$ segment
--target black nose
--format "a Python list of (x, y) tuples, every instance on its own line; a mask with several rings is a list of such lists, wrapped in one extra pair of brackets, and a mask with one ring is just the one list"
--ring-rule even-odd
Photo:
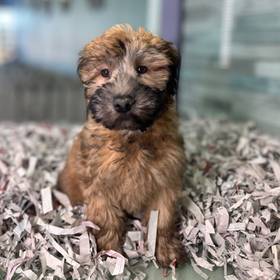
[(134, 103), (134, 98), (130, 96), (116, 96), (115, 98), (114, 96), (113, 103), (114, 107), (117, 112), (124, 113), (130, 111), (131, 108)]

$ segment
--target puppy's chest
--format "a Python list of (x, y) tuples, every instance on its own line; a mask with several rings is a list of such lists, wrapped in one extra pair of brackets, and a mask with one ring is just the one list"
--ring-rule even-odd
[[(119, 144), (109, 142), (102, 145), (93, 145), (84, 162), (85, 168), (82, 169), (89, 174), (85, 174), (93, 183), (99, 181), (105, 189), (116, 189), (121, 192), (122, 191), (127, 192), (127, 191), (140, 188), (147, 184), (155, 185), (153, 173), (157, 165), (157, 161), (160, 161), (162, 154), (154, 143), (146, 143), (130, 142)], [(157, 172), (161, 172), (160, 171), (157, 167)]]

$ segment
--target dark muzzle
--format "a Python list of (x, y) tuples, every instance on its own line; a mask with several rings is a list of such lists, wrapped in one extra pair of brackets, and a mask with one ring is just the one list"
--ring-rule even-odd
[(125, 96), (118, 96), (114, 97), (113, 101), (113, 105), (115, 110), (120, 113), (124, 113), (129, 112), (135, 102), (135, 100), (132, 96), (128, 95), (123, 95)]

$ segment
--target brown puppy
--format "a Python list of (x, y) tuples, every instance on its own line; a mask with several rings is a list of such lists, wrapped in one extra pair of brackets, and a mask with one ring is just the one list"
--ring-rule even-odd
[(121, 251), (126, 226), (125, 221), (127, 213), (132, 214), (143, 213), (143, 224), (147, 224), (151, 210), (155, 209), (159, 210), (158, 231), (156, 253), (157, 259), (162, 266), (167, 267), (175, 258), (179, 262), (184, 258), (184, 251), (176, 234), (175, 223), (177, 215), (176, 205), (181, 194), (183, 174), (185, 167), (185, 160), (183, 140), (178, 131), (178, 123), (173, 96), (177, 86), (178, 54), (172, 44), (141, 29), (135, 31), (128, 25), (118, 25), (110, 29), (101, 36), (87, 44), (81, 53), (78, 69), (81, 80), (84, 86), (88, 112), (88, 118), (82, 130), (76, 138), (68, 157), (66, 165), (59, 178), (59, 186), (70, 198), (73, 203), (81, 202), (86, 204), (87, 217), (102, 228), (96, 234), (98, 250), (106, 250), (111, 249)]

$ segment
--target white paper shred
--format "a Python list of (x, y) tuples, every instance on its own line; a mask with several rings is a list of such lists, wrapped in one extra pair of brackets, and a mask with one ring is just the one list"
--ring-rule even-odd
[(89, 227), (93, 229), (99, 230), (99, 227), (93, 224), (92, 222), (88, 221), (84, 221), (78, 226), (70, 228), (63, 228), (59, 227), (44, 223), (42, 219), (38, 217), (37, 221), (37, 225), (43, 226), (42, 227), (49, 233), (55, 235), (72, 235), (80, 233), (82, 233), (85, 231), (86, 227)]
[(171, 279), (173, 280), (177, 280), (176, 273), (176, 269), (175, 264), (171, 264), (170, 266), (172, 274), (171, 275)]
[(80, 262), (85, 263), (89, 263), (90, 261), (90, 256), (91, 252), (90, 247), (90, 242), (89, 237), (87, 232), (86, 231), (80, 236), (79, 241), (79, 248), (80, 258)]
[(16, 270), (16, 274), (17, 273), (25, 277), (25, 279), (33, 280), (37, 280), (38, 278), (38, 277), (34, 272), (30, 270), (26, 270), (24, 271), (20, 268)]
[(279, 272), (280, 268), (279, 270), (279, 248), (278, 248), (280, 245), (276, 246), (278, 245), (273, 245), (272, 248), (273, 259), (273, 263), (275, 270)]
[(31, 225), (28, 219), (28, 216), (26, 215), (25, 214), (23, 220), (19, 223), (17, 225), (14, 229), (13, 231), (15, 236), (18, 239), (16, 240), (20, 240), (23, 232), (26, 231), (29, 233), (30, 233), (31, 227)]
[(127, 235), (131, 241), (136, 242), (136, 241), (140, 241), (143, 237), (143, 232), (139, 231), (129, 231), (128, 230)]
[(33, 175), (35, 170), (36, 165), (38, 160), (37, 157), (31, 156), (29, 159), (29, 164), (26, 174), (27, 177), (29, 177)]
[(229, 215), (227, 209), (224, 207), (218, 207), (214, 215), (214, 219), (215, 218), (217, 232), (221, 233), (225, 233), (227, 231), (229, 223)]
[(228, 228), (228, 231), (245, 231), (246, 225), (245, 223), (231, 223)]
[[(129, 220), (124, 250), (129, 259), (114, 251), (98, 253), (93, 231), (98, 229), (94, 222), (86, 220), (83, 206), (72, 206), (67, 196), (56, 189), (57, 175), (65, 160), (67, 149), (80, 128), (71, 126), (64, 127), (45, 124), (24, 124), (0, 123), (0, 267), (5, 273), (5, 280), (13, 279), (16, 273), (22, 279), (109, 279), (114, 276), (118, 279), (145, 279), (147, 266), (150, 261), (156, 265), (155, 250), (158, 214), (152, 212), (148, 231), (137, 219)], [(280, 241), (280, 141), (270, 136), (259, 133), (251, 124), (235, 124), (224, 121), (197, 120), (185, 122), (182, 126), (186, 149), (187, 162), (185, 176), (185, 188), (183, 197), (180, 230), (183, 245), (188, 253), (193, 268), (204, 280), (209, 278), (202, 269), (212, 270), (216, 267), (223, 267), (226, 280), (243, 280), (252, 279), (273, 280), (280, 279), (279, 265)], [(227, 270), (228, 265), (233, 268), (235, 275), (228, 275)], [(173, 265), (171, 276), (176, 280), (176, 272)]]
[(46, 187), (48, 188), (41, 189), (42, 208), (43, 215), (53, 210), (52, 199), (51, 189), (50, 187)]
[(201, 223), (204, 221), (204, 216), (199, 207), (192, 201), (190, 197), (186, 196), (184, 198), (184, 202), (187, 207), (189, 212), (192, 213), (195, 218)]
[(70, 201), (67, 195), (57, 190), (53, 190), (53, 193), (56, 198), (60, 203), (62, 205), (67, 209), (72, 209), (72, 206)]
[(109, 269), (110, 272), (112, 276), (123, 274), (126, 261), (126, 258), (124, 257), (120, 254), (119, 253), (112, 250), (110, 250), (105, 254), (109, 257), (106, 260), (106, 264)]
[(156, 242), (157, 232), (158, 213), (158, 210), (152, 210), (151, 212), (149, 221), (148, 226), (148, 238), (147, 236), (148, 251), (146, 255), (148, 257), (154, 257), (155, 255)]
[(64, 264), (63, 260), (58, 259), (60, 258), (55, 257), (51, 254), (44, 248), (42, 248), (40, 254), (40, 258), (42, 266), (42, 270), (44, 274), (45, 273), (48, 267), (55, 271), (54, 276), (64, 278), (63, 270)]
[(280, 167), (279, 163), (278, 163), (275, 161), (271, 161), (271, 166), (275, 175), (276, 179), (277, 177), (278, 182), (280, 182)]
[[(190, 164), (186, 171), (186, 194), (190, 198), (185, 201), (184, 207), (187, 215), (182, 216), (183, 222), (181, 231), (184, 235), (185, 240), (192, 257), (193, 268), (203, 277), (197, 266), (209, 269), (213, 268), (211, 264), (225, 268), (225, 279), (229, 280), (266, 279), (280, 279), (279, 269), (280, 215), (279, 175), (280, 157), (280, 141), (269, 136), (261, 134), (255, 130), (252, 124), (234, 124), (224, 121), (216, 121), (197, 120), (182, 124), (186, 147), (186, 155)], [(227, 265), (232, 265), (236, 276), (227, 275)]]
[(75, 268), (78, 268), (80, 266), (79, 263), (72, 259), (69, 253), (61, 246), (57, 243), (51, 235), (47, 234), (48, 240), (49, 238), (50, 243), (56, 250), (58, 252), (63, 256), (66, 261), (67, 262)]
[(201, 267), (205, 268), (212, 271), (214, 267), (214, 265), (210, 263), (205, 259), (197, 256), (196, 254), (192, 252), (192, 256), (197, 265)]

